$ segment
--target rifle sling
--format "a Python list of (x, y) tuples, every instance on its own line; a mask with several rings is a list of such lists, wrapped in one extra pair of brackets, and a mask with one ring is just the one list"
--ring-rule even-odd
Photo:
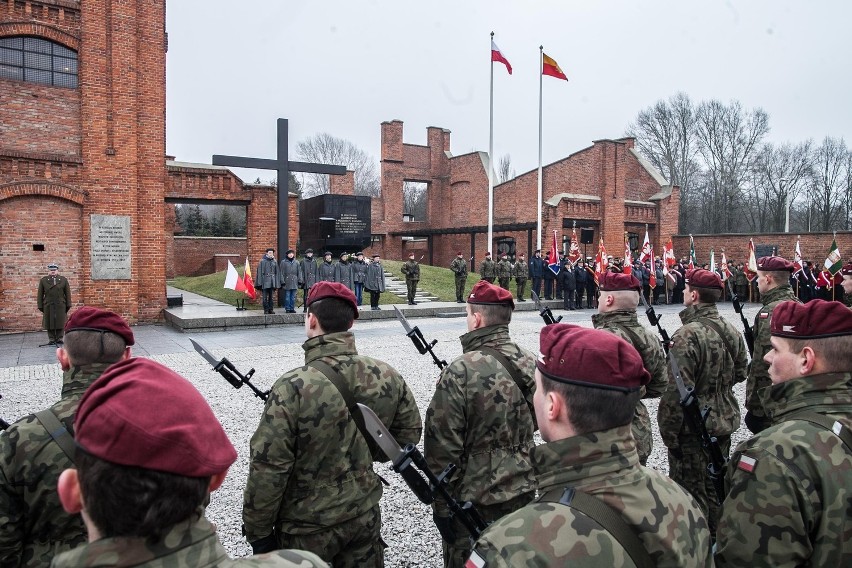
[(49, 434), (72, 463), (75, 464), (74, 457), (76, 449), (73, 437), (50, 409), (46, 409), (35, 413), (35, 416)]
[(519, 389), (526, 403), (535, 423), (535, 413), (533, 405), (531, 401), (532, 394), (523, 380), (523, 376), (521, 371), (517, 366), (513, 364), (500, 352), (488, 346), (479, 348), (480, 352), (490, 355), (497, 359), (501, 364), (509, 373), (514, 382)]
[(573, 487), (563, 487), (549, 490), (538, 498), (536, 502), (552, 503), (564, 505), (579, 511), (597, 523), (619, 543), (638, 568), (653, 568), (655, 565), (650, 555), (635, 532), (627, 523), (622, 516), (600, 499), (589, 495)]
[(736, 362), (736, 357), (737, 351), (734, 350), (733, 347), (720, 326), (715, 322), (707, 318), (700, 318), (699, 321), (703, 322), (713, 328), (719, 336), (723, 341), (731, 357), (732, 361)]

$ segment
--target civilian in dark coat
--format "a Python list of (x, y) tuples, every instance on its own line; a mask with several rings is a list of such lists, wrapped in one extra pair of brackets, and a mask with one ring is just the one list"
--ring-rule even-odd
[(537, 296), (541, 297), (541, 282), (543, 274), (543, 261), (540, 250), (536, 250), (533, 257), (529, 262), (529, 277), (531, 280), (532, 290)]
[(576, 285), (576, 304), (575, 302), (576, 309), (583, 309), (583, 298), (586, 288), (586, 280), (590, 277), (586, 269), (586, 265), (584, 261), (580, 261), (575, 265), (574, 270)]
[(558, 273), (557, 279), (561, 286), (563, 293), (563, 302), (565, 310), (575, 310), (574, 306), (576, 290), (576, 280), (573, 268), (569, 260), (565, 260), (559, 274)]

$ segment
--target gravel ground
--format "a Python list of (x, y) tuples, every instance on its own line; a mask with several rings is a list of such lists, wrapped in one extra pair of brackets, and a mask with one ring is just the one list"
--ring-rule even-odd
[[(191, 380), (205, 397), (224, 426), (239, 455), (223, 486), (212, 495), (208, 516), (217, 526), (220, 538), (231, 555), (237, 557), (252, 553), (240, 533), (242, 492), (247, 475), (249, 440), (256, 426), (262, 403), (246, 388), (236, 392), (195, 353), (176, 353), (151, 357)], [(441, 566), (440, 537), (432, 524), (430, 509), (417, 500), (399, 476), (387, 464), (376, 464), (376, 471), (389, 482), (382, 499), (383, 537), (387, 543), (386, 566)], [(423, 415), (428, 406), (438, 373), (430, 358), (418, 355), (396, 320), (356, 323), (355, 332), (360, 351), (388, 362), (399, 370), (409, 383)], [(58, 399), (61, 385), (61, 372), (57, 364), (0, 369), (0, 382), (3, 398), (0, 402), (0, 415), (10, 421), (48, 406)], [(258, 347), (246, 346), (216, 352), (217, 357), (227, 357), (244, 372), (253, 367), (257, 370), (253, 382), (264, 391), (284, 372), (303, 363), (303, 351), (298, 343), (283, 343), (279, 345)], [(466, 331), (464, 319), (431, 318), (413, 320), (429, 340), (438, 339), (434, 351), (449, 362), (462, 353), (458, 337)], [(510, 327), (513, 339), (534, 353), (538, 353), (538, 335), (543, 323), (535, 312), (517, 313)], [(648, 466), (666, 473), (668, 467), (665, 449), (656, 430), (653, 450)], [(657, 307), (663, 327), (671, 334), (680, 326), (677, 307)], [(554, 315), (565, 315), (564, 322), (591, 327), (590, 310), (567, 312), (557, 310)], [(743, 326), (729, 304), (720, 304), (720, 312), (740, 330)], [(744, 426), (733, 435), (733, 446), (751, 435)], [(645, 401), (656, 429), (657, 400)], [(744, 383), (737, 386), (735, 392), (742, 405), (745, 394)], [(746, 306), (746, 317), (750, 322), (759, 306)], [(650, 328), (644, 314), (640, 313), (640, 321)], [(139, 409), (153, 412), (157, 409)]]

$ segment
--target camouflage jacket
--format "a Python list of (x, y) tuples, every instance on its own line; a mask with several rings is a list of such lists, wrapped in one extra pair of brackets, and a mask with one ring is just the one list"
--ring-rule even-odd
[[(685, 387), (694, 386), (696, 395), (701, 406), (709, 406), (711, 410), (707, 423), (709, 434), (717, 436), (731, 435), (739, 426), (741, 413), (738, 402), (733, 393), (733, 385), (746, 380), (748, 363), (747, 350), (741, 333), (729, 323), (720, 317), (715, 304), (701, 304), (685, 308), (679, 315), (684, 325), (673, 335), (669, 355), (676, 357)], [(658, 413), (658, 423), (663, 441), (669, 449), (676, 449), (682, 446), (694, 447), (700, 445), (698, 434), (691, 431), (685, 422), (680, 404), (680, 395), (673, 376), (669, 371), (669, 387), (661, 398)], [(715, 322), (722, 330), (735, 353), (730, 353), (726, 343), (714, 328), (707, 324), (706, 319)]]
[(456, 279), (462, 279), (466, 278), (468, 272), (467, 263), (464, 258), (460, 259), (457, 256), (452, 262), (450, 266), (450, 270), (454, 273)]
[[(304, 366), (285, 373), (272, 387), (257, 429), (251, 440), (249, 472), (245, 490), (243, 516), (245, 534), (250, 543), (271, 534), (308, 534), (325, 527), (337, 525), (368, 511), (379, 502), (382, 490), (374, 470), (368, 445), (353, 420), (338, 390), (325, 375), (312, 367)], [(309, 339), (303, 344), (306, 364), (319, 359), (334, 367), (346, 380), (353, 398), (373, 409), (401, 445), (418, 442), (422, 431), (421, 417), (412, 393), (400, 374), (386, 363), (358, 354), (352, 332), (328, 334)]]
[[(666, 391), (668, 384), (668, 374), (665, 356), (661, 344), (656, 335), (639, 323), (636, 311), (620, 310), (616, 311), (592, 314), (592, 322), (595, 328), (609, 331), (620, 337), (635, 347), (642, 358), (644, 366), (651, 376), (651, 381), (644, 389), (643, 398), (658, 398)], [(652, 427), (647, 407), (639, 400), (633, 422), (633, 434), (639, 444), (639, 455), (646, 459), (651, 453)]]
[[(60, 503), (56, 489), (58, 478), (64, 469), (73, 467), (71, 461), (32, 413), (18, 420), (0, 438), (0, 566), (44, 566), (58, 553), (83, 543), (87, 540), (87, 532), (80, 516), (67, 514)], [(64, 372), (61, 399), (50, 409), (73, 436), (73, 418), (79, 401), (87, 387), (99, 377), (109, 365), (94, 364), (82, 367), (76, 367)]]
[(406, 281), (419, 281), (420, 277), (420, 268), (419, 264), (415, 261), (410, 260), (405, 263), (401, 266), (401, 271), (405, 276)]
[(515, 264), (513, 268), (513, 275), (518, 279), (527, 279), (529, 276), (529, 266), (527, 262), (522, 260), (518, 260)]
[[(732, 272), (734, 276), (734, 284), (737, 286), (748, 286), (749, 283), (748, 278), (744, 270), (737, 268), (733, 268)], [(748, 298), (741, 298), (742, 301), (746, 301)]]
[[(460, 337), (464, 354), (444, 368), (427, 412), (424, 439), (425, 457), (432, 471), (440, 472), (450, 463), (457, 465), (458, 470), (449, 482), (449, 491), (457, 499), (483, 505), (502, 503), (534, 491), (529, 451), (534, 445), (534, 417), (526, 401), (509, 373), (497, 359), (478, 350), (486, 346), (495, 349), (520, 368), (530, 390), (530, 404), (535, 387), (534, 381), (535, 357), (511, 341), (507, 324), (479, 328)], [(432, 506), (439, 516), (448, 516), (447, 504), (437, 502)]]
[(763, 358), (771, 348), (770, 343), (770, 328), (771, 314), (778, 303), (789, 300), (798, 301), (790, 285), (784, 284), (761, 295), (763, 305), (755, 317), (753, 330), (754, 336), (754, 351), (749, 369), (746, 398), (746, 408), (760, 416), (764, 416), (761, 391), (772, 384), (768, 372), (768, 365)]
[(489, 278), (497, 278), (497, 269), (496, 264), (493, 260), (485, 259), (480, 265), (480, 275), (482, 279)]
[(747, 566), (751, 568), (807, 566), (852, 566), (852, 516), (849, 512), (849, 500), (852, 493), (852, 453), (833, 432), (798, 419), (805, 412), (831, 416), (848, 429), (852, 428), (852, 373), (829, 373), (790, 380), (770, 387), (766, 393), (766, 408), (773, 425), (738, 446), (728, 466), (727, 479), (730, 491), (724, 503), (717, 533), (716, 566)]
[[(696, 502), (675, 482), (657, 471), (640, 466), (629, 427), (625, 426), (555, 441), (532, 448), (532, 459), (540, 493), (564, 487), (574, 487), (604, 502), (621, 516), (628, 526), (632, 527), (657, 567), (695, 567), (712, 566), (710, 535), (707, 523)], [(636, 566), (621, 545), (595, 521), (573, 508), (557, 503), (536, 501), (492, 524), (475, 544), (474, 553), (485, 560), (487, 567), (546, 566), (574, 566), (611, 568)]]
[(501, 260), (496, 264), (497, 276), (500, 278), (511, 278), (513, 273), (512, 264), (507, 260)]
[(75, 568), (117, 566), (156, 568), (198, 567), (213, 568), (248, 567), (268, 567), (297, 568), (328, 567), (326, 563), (312, 553), (298, 550), (283, 550), (256, 556), (232, 560), (218, 540), (213, 526), (202, 517), (175, 525), (157, 544), (147, 544), (143, 538), (105, 538), (89, 543), (57, 556), (50, 565), (54, 568)]

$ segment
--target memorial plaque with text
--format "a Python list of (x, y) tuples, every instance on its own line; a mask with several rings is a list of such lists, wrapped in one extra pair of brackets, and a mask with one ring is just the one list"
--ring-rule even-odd
[(91, 263), (93, 280), (131, 280), (131, 255), (130, 216), (91, 215)]

